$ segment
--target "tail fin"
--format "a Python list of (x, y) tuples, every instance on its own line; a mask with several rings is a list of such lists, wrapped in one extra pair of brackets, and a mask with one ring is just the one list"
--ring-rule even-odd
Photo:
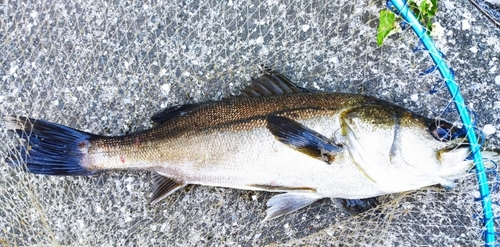
[(21, 140), (21, 144), (16, 148), (12, 150), (6, 160), (11, 166), (20, 168), (29, 172), (36, 174), (69, 176), (82, 175), (89, 175), (102, 172), (102, 171), (89, 170), (82, 166), (82, 160), (86, 154), (91, 140), (98, 136), (70, 128), (65, 126), (24, 117), (4, 116), (5, 127), (16, 134)]

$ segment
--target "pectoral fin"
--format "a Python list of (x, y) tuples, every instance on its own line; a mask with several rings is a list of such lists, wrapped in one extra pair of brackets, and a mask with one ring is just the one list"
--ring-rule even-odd
[(186, 185), (182, 182), (176, 181), (155, 172), (152, 174), (153, 186), (153, 195), (149, 203), (154, 204), (158, 202)]
[(341, 147), (336, 145), (333, 141), (313, 130), (308, 128), (293, 120), (282, 116), (269, 116), (267, 119), (267, 127), (270, 131), (279, 141), (288, 145), (297, 150), (315, 158), (322, 160), (330, 164), (334, 159), (336, 153), (342, 151)]
[(267, 203), (268, 208), (266, 212), (267, 214), (266, 218), (262, 221), (266, 221), (274, 219), (286, 214), (289, 214), (309, 205), (314, 202), (322, 198), (315, 194), (305, 193), (287, 193), (283, 194), (280, 194), (272, 197)]
[(345, 212), (351, 215), (355, 215), (366, 211), (376, 207), (380, 204), (379, 203), (376, 197), (372, 197), (374, 198), (356, 199), (348, 199), (336, 198), (332, 198), (332, 201), (338, 206)]

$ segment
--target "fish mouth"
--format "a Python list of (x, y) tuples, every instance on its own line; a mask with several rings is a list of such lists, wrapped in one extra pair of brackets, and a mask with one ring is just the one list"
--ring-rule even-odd
[(440, 169), (442, 173), (441, 176), (450, 179), (457, 179), (466, 175), (470, 170), (474, 168), (474, 163), (472, 158), (473, 154), (468, 143), (466, 138), (461, 138), (461, 140), (457, 140), (457, 142), (453, 143), (437, 151), (436, 155), (441, 167)]
[[(437, 157), (443, 168), (451, 169), (455, 171), (454, 176), (452, 173), (449, 177), (453, 178), (457, 178), (462, 177), (458, 175), (469, 172), (475, 168), (475, 162), (473, 158), (474, 154), (470, 148), (470, 144), (466, 138), (462, 138), (448, 146), (437, 151)], [(497, 147), (493, 148), (485, 148), (482, 142), (480, 141), (482, 148), (480, 150), (484, 167), (490, 169), (496, 169), (498, 161), (500, 163), (500, 148)]]
[(442, 148), (437, 151), (437, 155), (438, 159), (442, 162), (442, 156), (447, 153), (453, 152), (457, 150), (468, 149), (468, 155), (464, 158), (467, 160), (471, 160), (473, 155), (473, 154), (470, 150), (470, 144), (466, 138), (460, 138), (460, 139), (448, 144), (446, 147)]

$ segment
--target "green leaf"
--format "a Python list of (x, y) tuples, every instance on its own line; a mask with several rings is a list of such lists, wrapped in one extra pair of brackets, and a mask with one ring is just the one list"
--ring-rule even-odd
[(390, 32), (394, 29), (395, 19), (395, 15), (392, 11), (388, 10), (382, 10), (381, 12), (380, 10), (379, 24), (377, 32), (377, 43), (380, 47), (381, 46), (384, 40)]
[(419, 6), (415, 0), (410, 0), (409, 2), (409, 6), (411, 10), (417, 17), (420, 23), (427, 29), (427, 33), (430, 33), (432, 30), (432, 20), (435, 15), (436, 15), (438, 8), (438, 0), (426, 0), (420, 1), (420, 2)]
[(436, 15), (438, 9), (438, 5), (437, 1), (439, 0), (431, 0), (432, 4), (432, 6), (429, 11), (430, 15), (430, 17), (432, 17)]

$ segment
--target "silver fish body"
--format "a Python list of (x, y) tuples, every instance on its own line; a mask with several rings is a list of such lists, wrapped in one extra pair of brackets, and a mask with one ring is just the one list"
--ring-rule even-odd
[[(33, 119), (5, 117), (6, 126), (20, 135), (26, 131), (37, 138), (31, 137), (25, 146), (20, 147), (20, 156), (27, 154), (26, 167), (29, 172), (52, 175), (86, 175), (113, 170), (145, 170), (153, 172), (154, 188), (152, 202), (157, 202), (187, 184), (194, 184), (287, 193), (274, 196), (268, 203), (267, 219), (272, 219), (297, 210), (321, 198), (353, 199), (355, 205), (368, 208), (375, 205), (366, 200), (380, 195), (418, 189), (426, 186), (438, 184), (453, 188), (453, 180), (464, 175), (472, 166), (472, 161), (468, 160), (469, 149), (466, 145), (458, 144), (462, 139), (459, 130), (448, 123), (423, 117), (396, 105), (368, 96), (337, 93), (311, 92), (295, 87), (282, 75), (266, 74), (254, 80), (243, 92), (243, 96), (229, 98), (219, 101), (168, 108), (153, 117), (159, 126), (124, 136), (104, 137), (82, 132), (63, 126)], [(12, 165), (20, 165), (12, 156)]]

